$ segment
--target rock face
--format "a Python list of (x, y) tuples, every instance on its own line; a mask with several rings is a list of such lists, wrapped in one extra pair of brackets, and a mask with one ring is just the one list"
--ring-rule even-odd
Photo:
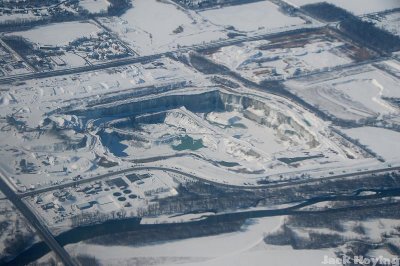
[(163, 123), (165, 119), (165, 113), (166, 111), (183, 107), (194, 113), (222, 112), (227, 111), (238, 111), (243, 113), (245, 117), (258, 123), (274, 129), (279, 137), (283, 139), (288, 138), (295, 140), (300, 139), (305, 140), (311, 148), (319, 144), (312, 133), (306, 129), (306, 126), (298, 122), (292, 117), (279, 111), (269, 103), (257, 98), (215, 90), (197, 94), (169, 95), (137, 100), (135, 99), (109, 104), (95, 106), (88, 109), (72, 111), (73, 115), (79, 116), (83, 123), (86, 121), (100, 121), (118, 128), (134, 127), (138, 123)]

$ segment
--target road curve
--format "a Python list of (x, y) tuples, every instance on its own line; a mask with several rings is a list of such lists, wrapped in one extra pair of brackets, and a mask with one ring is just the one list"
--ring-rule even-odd
[(221, 183), (206, 179), (183, 171), (179, 169), (155, 166), (136, 166), (104, 174), (82, 179), (76, 181), (70, 182), (26, 192), (18, 193), (17, 196), (21, 198), (33, 196), (50, 191), (71, 187), (111, 177), (130, 172), (148, 170), (156, 170), (169, 172), (182, 175), (194, 179), (207, 183), (230, 188), (243, 189), (262, 189), (286, 187), (310, 183), (339, 179), (368, 174), (376, 174), (391, 171), (395, 171), (400, 170), (400, 166), (383, 168), (379, 169), (359, 171), (355, 172), (329, 176), (329, 177), (305, 179), (301, 180), (295, 180), (287, 182), (283, 182), (258, 185), (251, 185), (247, 186), (241, 185), (236, 185)]

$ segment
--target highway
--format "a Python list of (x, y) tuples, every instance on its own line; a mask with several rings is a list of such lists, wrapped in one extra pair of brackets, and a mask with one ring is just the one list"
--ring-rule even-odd
[(0, 189), (3, 193), (14, 205), (22, 214), (26, 219), (29, 224), (33, 227), (41, 238), (54, 252), (62, 262), (66, 266), (72, 266), (76, 265), (72, 259), (62, 246), (60, 246), (51, 233), (48, 229), (46, 225), (43, 224), (22, 200), (9, 186), (4, 180), (4, 176), (0, 174)]

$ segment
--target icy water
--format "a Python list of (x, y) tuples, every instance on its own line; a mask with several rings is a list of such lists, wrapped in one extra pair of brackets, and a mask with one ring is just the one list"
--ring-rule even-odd
[[(171, 224), (140, 224), (140, 218), (131, 218), (120, 220), (116, 220), (108, 221), (102, 224), (91, 225), (83, 227), (78, 227), (65, 232), (55, 237), (58, 242), (63, 246), (97, 237), (106, 235), (134, 231), (141, 232), (146, 232), (146, 230), (157, 230), (162, 234), (183, 226), (187, 227), (190, 226), (195, 233), (197, 228), (206, 226), (212, 229), (216, 224), (227, 223), (231, 223), (237, 221), (245, 221), (246, 219), (287, 215), (300, 215), (306, 213), (314, 212), (312, 211), (302, 211), (298, 209), (321, 202), (334, 201), (345, 201), (360, 200), (389, 197), (396, 196), (400, 196), (400, 188), (380, 190), (357, 190), (351, 195), (335, 195), (320, 197), (315, 197), (297, 205), (287, 208), (272, 210), (267, 210), (247, 211), (235, 213), (223, 214), (215, 215), (199, 221)], [(40, 242), (35, 244), (4, 265), (25, 265), (38, 259), (47, 254), (50, 250), (44, 242)], [(330, 209), (321, 211), (313, 211), (322, 214), (325, 213), (343, 211), (347, 211), (363, 208), (359, 206), (354, 207), (352, 206), (339, 209)], [(368, 195), (361, 195), (363, 191), (375, 192)], [(387, 203), (386, 205), (399, 203), (394, 203)], [(367, 208), (371, 206), (364, 206)]]

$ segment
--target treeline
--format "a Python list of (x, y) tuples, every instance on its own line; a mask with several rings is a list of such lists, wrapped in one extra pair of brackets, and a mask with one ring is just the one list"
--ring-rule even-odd
[(191, 183), (187, 183), (184, 185), (180, 184), (177, 189), (179, 196), (177, 197), (170, 197), (161, 199), (153, 205), (151, 209), (147, 209), (143, 216), (151, 215), (150, 216), (166, 214), (204, 212), (211, 211), (220, 212), (228, 210), (253, 207), (257, 205), (262, 196), (256, 191), (251, 191), (221, 188), (213, 185), (200, 182), (195, 182)]
[(33, 8), (31, 9), (47, 7), (59, 4), (61, 3), (61, 0), (48, 0), (44, 1), (30, 0), (20, 0), (16, 1), (1, 1), (1, 3), (0, 7), (6, 9), (14, 10), (15, 9), (22, 9)]
[(108, 1), (110, 4), (107, 10), (107, 14), (110, 15), (120, 15), (127, 9), (131, 7), (132, 7), (131, 1), (129, 0), (108, 0)]
[[(351, 211), (330, 212), (320, 213), (305, 212), (300, 215), (296, 215), (288, 216), (279, 229), (265, 236), (264, 242), (273, 245), (290, 245), (295, 249), (311, 249), (334, 248), (350, 243), (355, 246), (347, 246), (348, 251), (357, 251), (349, 254), (354, 254), (363, 255), (372, 249), (377, 248), (377, 244), (370, 241), (366, 235), (367, 231), (362, 222), (371, 219), (398, 219), (400, 214), (398, 204), (394, 205), (380, 206), (362, 209), (362, 208)], [(383, 245), (387, 240), (393, 238), (395, 234), (391, 233), (389, 228), (381, 234), (382, 240), (379, 245)], [(368, 201), (364, 203), (367, 207), (372, 202)], [(345, 226), (349, 222), (354, 222), (351, 226)], [(361, 247), (357, 240), (362, 239)], [(320, 230), (326, 228), (326, 233)], [(352, 232), (355, 237), (350, 237)], [(396, 230), (400, 229), (397, 225)]]
[(261, 1), (262, 0), (172, 0), (174, 1), (189, 8), (194, 9), (208, 8), (220, 5), (228, 5), (243, 4)]
[[(71, 221), (72, 227), (76, 227), (85, 226), (96, 224), (100, 224), (110, 220), (120, 219), (124, 219), (127, 217), (127, 213), (125, 209), (124, 210), (123, 208), (118, 211), (113, 211), (110, 213), (102, 213), (98, 210), (93, 212), (83, 212), (71, 217), (70, 219)], [(133, 213), (131, 213), (130, 216), (133, 217)]]
[(301, 7), (301, 8), (309, 13), (313, 16), (319, 19), (321, 19), (328, 22), (341, 21), (352, 18), (355, 16), (351, 13), (330, 3), (322, 2), (323, 3), (318, 3), (305, 5)]
[[(114, 234), (101, 235), (97, 237), (89, 239), (86, 242), (90, 244), (94, 244), (108, 246), (113, 246), (117, 245), (122, 246), (140, 246), (148, 244), (157, 243), (175, 240), (199, 237), (215, 235), (234, 232), (240, 230), (244, 223), (244, 219), (235, 219), (228, 221), (220, 221), (216, 219), (208, 219), (186, 223), (176, 223), (165, 225), (146, 225), (137, 230), (128, 231)], [(140, 262), (134, 265), (142, 265)]]
[(319, 3), (302, 6), (302, 9), (306, 11), (316, 18), (329, 22), (340, 21), (340, 29), (347, 34), (358, 41), (363, 45), (376, 48), (381, 51), (390, 52), (400, 50), (400, 38), (385, 30), (377, 27), (371, 22), (364, 21), (351, 13), (332, 4), (324, 2), (323, 3)]
[(73, 13), (69, 11), (57, 12), (49, 16), (45, 16), (29, 18), (20, 18), (5, 20), (0, 23), (0, 31), (6, 31), (10, 30), (13, 31), (18, 30), (17, 28), (25, 27), (27, 29), (37, 26), (53, 23), (65, 22), (72, 21), (76, 21), (94, 18), (94, 17), (115, 16), (121, 15), (125, 10), (132, 7), (131, 0), (109, 0), (110, 4), (106, 12), (101, 12), (97, 14), (91, 14), (86, 10), (81, 8), (78, 13)]
[(341, 23), (341, 28), (347, 33), (358, 38), (361, 44), (375, 47), (386, 52), (392, 52), (400, 50), (400, 37), (396, 36), (385, 30), (381, 29), (377, 27), (371, 22), (363, 21), (355, 16), (354, 18), (346, 20)]
[(29, 18), (20, 18), (5, 20), (0, 23), (0, 31), (9, 31), (24, 30), (38, 26), (45, 25), (51, 23), (55, 23), (73, 21), (83, 20), (89, 18), (83, 11), (81, 14), (66, 13), (58, 14), (54, 16), (39, 17)]
[(187, 7), (194, 9), (209, 7), (215, 6), (219, 4), (221, 4), (229, 1), (219, 0), (200, 0), (202, 1), (194, 0), (173, 0), (176, 2)]

